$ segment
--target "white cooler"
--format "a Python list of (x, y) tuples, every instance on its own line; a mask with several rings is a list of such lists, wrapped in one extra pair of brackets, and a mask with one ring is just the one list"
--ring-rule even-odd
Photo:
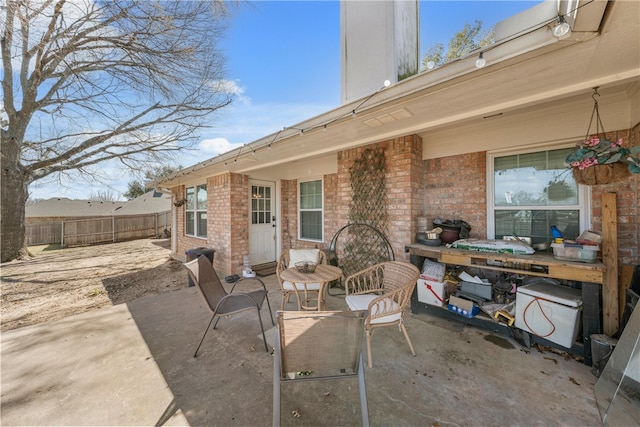
[(577, 338), (582, 307), (582, 298), (581, 290), (547, 283), (535, 283), (518, 287), (516, 297), (516, 308), (515, 327), (527, 331), (535, 335), (570, 349)]

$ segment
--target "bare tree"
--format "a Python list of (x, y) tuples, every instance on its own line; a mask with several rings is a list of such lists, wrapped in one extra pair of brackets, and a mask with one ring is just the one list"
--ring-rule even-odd
[(473, 25), (465, 23), (464, 28), (452, 36), (449, 41), (447, 51), (444, 51), (444, 47), (440, 42), (430, 46), (423, 58), (422, 65), (423, 68), (431, 68), (440, 66), (459, 58), (465, 57), (471, 52), (476, 49), (489, 46), (495, 42), (495, 33), (493, 28), (487, 31), (482, 32), (482, 21), (476, 20)]
[(24, 232), (24, 210), (29, 184), (46, 177), (58, 177), (62, 174), (78, 173), (91, 179), (99, 172), (98, 164), (115, 159), (125, 165), (139, 170), (169, 159), (172, 153), (194, 143), (199, 128), (211, 119), (212, 114), (232, 101), (223, 77), (223, 58), (215, 44), (225, 27), (227, 12), (226, 3), (221, 0), (196, 1), (116, 0), (5, 0), (0, 8), (3, 101), (0, 157), (2, 165), (1, 208), (1, 262), (22, 257), (26, 250)]
[(117, 197), (116, 196), (112, 191), (108, 190), (99, 190), (96, 192), (94, 192), (90, 195), (89, 200), (93, 201), (106, 202), (113, 202), (117, 201)]
[(165, 165), (163, 166), (156, 166), (148, 170), (144, 174), (144, 181), (137, 179), (133, 181), (129, 182), (127, 191), (123, 195), (127, 200), (131, 200), (144, 194), (154, 189), (154, 182), (159, 179), (166, 177), (176, 172), (182, 168), (181, 166), (174, 167), (172, 166)]

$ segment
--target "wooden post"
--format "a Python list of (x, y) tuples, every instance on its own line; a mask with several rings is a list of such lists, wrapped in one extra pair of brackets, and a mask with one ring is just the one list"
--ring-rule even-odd
[(604, 274), (604, 282), (602, 292), (603, 308), (603, 331), (607, 336), (612, 336), (619, 330), (618, 290), (617, 221), (616, 193), (602, 193), (602, 250), (603, 262), (606, 267)]

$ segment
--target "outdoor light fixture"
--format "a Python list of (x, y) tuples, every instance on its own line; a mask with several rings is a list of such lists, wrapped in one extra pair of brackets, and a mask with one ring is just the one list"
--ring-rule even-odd
[(427, 64), (427, 69), (431, 70), (435, 68), (435, 62), (433, 61), (428, 61)]
[(478, 59), (476, 60), (475, 64), (477, 68), (481, 68), (485, 66), (486, 65), (486, 61), (483, 57), (483, 53), (481, 52), (479, 55)]
[(566, 36), (571, 32), (571, 28), (562, 15), (558, 15), (557, 19), (557, 23), (553, 30), (553, 35), (558, 38), (562, 38)]
[(384, 87), (389, 87), (391, 84), (390, 80), (385, 80), (383, 84)]

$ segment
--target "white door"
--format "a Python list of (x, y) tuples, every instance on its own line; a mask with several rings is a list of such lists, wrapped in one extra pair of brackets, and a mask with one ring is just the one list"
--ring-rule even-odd
[(256, 265), (276, 261), (276, 228), (275, 205), (275, 184), (271, 182), (255, 181), (250, 181), (250, 203), (249, 217), (249, 252), (251, 265)]

